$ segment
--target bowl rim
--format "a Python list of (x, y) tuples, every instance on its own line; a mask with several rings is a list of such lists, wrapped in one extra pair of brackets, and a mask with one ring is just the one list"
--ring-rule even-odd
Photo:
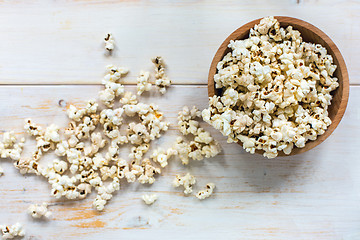
[[(341, 101), (332, 121), (325, 133), (317, 137), (314, 141), (308, 140), (304, 148), (300, 148), (294, 147), (289, 155), (284, 154), (283, 151), (279, 151), (278, 156), (287, 156), (296, 155), (310, 150), (317, 146), (326, 140), (333, 132), (336, 129), (344, 115), (347, 106), (349, 95), (349, 77), (345, 61), (340, 51), (334, 42), (321, 30), (315, 26), (303, 20), (296, 18), (285, 16), (274, 16), (274, 18), (278, 20), (280, 24), (286, 24), (294, 26), (294, 29), (300, 31), (293, 25), (297, 25), (307, 29), (313, 34), (322, 39), (327, 45), (326, 48), (329, 53), (329, 47), (333, 53), (330, 55), (338, 61), (337, 71), (339, 67), (341, 69), (339, 75), (341, 75), (342, 81), (338, 85), (342, 84)], [(216, 52), (210, 66), (208, 77), (208, 96), (211, 97), (216, 93), (214, 78), (213, 78), (217, 71), (217, 64), (223, 57), (227, 53), (230, 40), (239, 40), (238, 36), (248, 32), (254, 25), (259, 23), (262, 18), (258, 18), (243, 25), (234, 31), (225, 39)], [(262, 149), (254, 151), (259, 154), (265, 153)], [(242, 142), (240, 141), (237, 143), (242, 146)]]

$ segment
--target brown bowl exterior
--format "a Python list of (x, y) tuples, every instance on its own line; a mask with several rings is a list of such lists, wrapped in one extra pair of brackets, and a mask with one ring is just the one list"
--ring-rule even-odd
[[(332, 92), (333, 98), (328, 110), (330, 119), (333, 121), (323, 135), (319, 136), (316, 140), (307, 142), (304, 148), (294, 148), (290, 155), (294, 155), (305, 152), (317, 146), (330, 136), (340, 122), (345, 112), (349, 95), (349, 78), (345, 62), (339, 50), (335, 44), (326, 34), (316, 27), (309, 23), (299, 19), (283, 16), (274, 16), (280, 23), (281, 27), (285, 28), (290, 25), (296, 30), (300, 31), (303, 41), (321, 44), (323, 46), (327, 49), (328, 53), (332, 55), (334, 63), (338, 66), (333, 75), (338, 78), (339, 86), (337, 89)], [(248, 38), (250, 30), (256, 24), (260, 23), (261, 19), (257, 19), (246, 24), (236, 30), (226, 38), (217, 51), (211, 64), (208, 77), (208, 93), (209, 97), (213, 96), (215, 93), (222, 94), (215, 88), (214, 77), (217, 71), (217, 63), (231, 50), (227, 47), (231, 40), (239, 40)], [(279, 152), (279, 156), (286, 156), (282, 151)], [(264, 151), (258, 151), (256, 152), (262, 154)], [(242, 146), (242, 142), (238, 143)]]

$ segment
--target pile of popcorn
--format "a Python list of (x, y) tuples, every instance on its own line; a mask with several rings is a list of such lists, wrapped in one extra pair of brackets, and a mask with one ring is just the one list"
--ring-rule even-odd
[(215, 95), (209, 99), (209, 108), (202, 111), (203, 119), (228, 137), (228, 142), (242, 142), (243, 148), (248, 152), (253, 153), (257, 150), (262, 150), (265, 157), (274, 158), (282, 151), (289, 155), (294, 147), (303, 148), (308, 140), (314, 140), (325, 132), (331, 121), (328, 115), (328, 108), (331, 103), (332, 97), (331, 92), (339, 86), (338, 80), (334, 75), (336, 68), (331, 55), (327, 54), (327, 50), (319, 44), (304, 42), (299, 31), (290, 26), (285, 29), (281, 27), (278, 21), (272, 17), (266, 17), (250, 30), (249, 38), (242, 40), (231, 40), (228, 46), (231, 50), (217, 65), (217, 72), (214, 76), (215, 86), (220, 91), (222, 95)]

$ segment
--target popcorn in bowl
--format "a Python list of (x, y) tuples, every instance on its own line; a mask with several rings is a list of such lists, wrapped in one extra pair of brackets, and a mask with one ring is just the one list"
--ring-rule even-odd
[(315, 140), (318, 136), (323, 134), (331, 123), (328, 113), (332, 98), (331, 92), (339, 86), (338, 80), (334, 75), (337, 66), (333, 64), (333, 57), (327, 54), (327, 50), (319, 44), (304, 42), (299, 31), (295, 30), (290, 26), (284, 29), (274, 17), (266, 17), (250, 30), (249, 38), (242, 40), (231, 40), (228, 46), (231, 50), (217, 65), (217, 72), (214, 76), (215, 87), (220, 90), (221, 94), (210, 97), (208, 109), (203, 110), (202, 115), (203, 119), (228, 137), (228, 142), (241, 142), (247, 152), (253, 153), (257, 150), (264, 151), (264, 157), (274, 158), (282, 151), (289, 155), (294, 147), (303, 148), (308, 140)]

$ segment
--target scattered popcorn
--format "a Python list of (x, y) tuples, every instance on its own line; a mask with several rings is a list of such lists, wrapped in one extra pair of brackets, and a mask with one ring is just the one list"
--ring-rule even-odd
[(92, 156), (95, 154), (102, 148), (106, 145), (108, 141), (107, 140), (102, 138), (102, 136), (100, 132), (96, 133), (92, 133), (90, 139), (91, 137), (91, 145), (84, 148), (84, 154), (87, 156)]
[(95, 114), (96, 114), (98, 106), (98, 102), (97, 104), (96, 99), (90, 99), (87, 103), (87, 104), (85, 108), (86, 112), (88, 115)]
[(9, 131), (11, 132), (5, 132), (3, 135), (3, 142), (2, 140), (3, 146), (4, 148), (8, 148), (13, 146), (15, 144), (16, 140), (15, 134), (14, 131)]
[(73, 120), (77, 122), (78, 120), (79, 122), (81, 118), (85, 115), (86, 111), (85, 109), (77, 109), (74, 105), (70, 105), (68, 109), (67, 110), (68, 117)]
[(141, 174), (138, 178), (138, 181), (142, 184), (143, 184), (147, 183), (152, 184), (155, 182), (155, 178), (154, 176), (155, 174), (159, 174), (161, 173), (161, 169), (153, 166), (151, 162), (148, 158), (145, 158), (141, 163), (140, 169), (142, 169)]
[(120, 103), (122, 103), (124, 105), (134, 105), (138, 103), (136, 95), (132, 94), (132, 92), (125, 92), (124, 96), (120, 99)]
[(118, 153), (116, 148), (111, 148), (111, 145), (109, 148), (110, 150), (106, 153), (108, 156), (112, 156), (112, 157), (108, 157), (104, 158), (102, 154), (103, 153), (97, 153), (92, 159), (92, 167), (94, 170), (98, 170), (99, 169), (105, 165), (108, 165), (109, 160), (113, 157), (114, 159), (115, 157)]
[(177, 153), (177, 151), (171, 148), (170, 148), (166, 151), (160, 148), (156, 149), (151, 155), (151, 159), (152, 158), (154, 162), (158, 162), (161, 166), (163, 168), (167, 166), (168, 164), (168, 159), (174, 155), (178, 154)]
[(12, 149), (11, 150), (10, 148), (8, 153), (9, 153), (8, 157), (9, 157), (13, 160), (19, 160), (20, 158), (21, 153), (22, 153), (25, 141), (25, 138), (21, 138), (19, 142), (15, 144), (14, 145)]
[(150, 74), (151, 73), (147, 72), (141, 71), (139, 77), (137, 77), (137, 95), (141, 95), (144, 91), (150, 91), (152, 86), (153, 85), (149, 82)]
[(162, 57), (158, 56), (154, 58), (153, 57), (152, 61), (155, 65), (155, 84), (161, 93), (164, 94), (166, 91), (166, 87), (169, 87), (171, 83), (171, 80), (166, 76), (165, 71), (165, 65), (163, 60)]
[(47, 203), (43, 203), (42, 205), (36, 205), (38, 204), (31, 205), (28, 209), (28, 213), (34, 218), (43, 218), (41, 217), (49, 218), (52, 214), (49, 210), (48, 212), (47, 205), (48, 207)]
[(122, 136), (121, 137), (120, 132), (116, 137), (112, 139), (112, 144), (121, 145), (128, 143), (128, 139), (127, 136)]
[(307, 140), (314, 140), (325, 132), (331, 121), (328, 115), (328, 110), (332, 97), (331, 92), (339, 86), (337, 78), (332, 76), (336, 69), (332, 56), (327, 54), (327, 50), (319, 44), (303, 42), (300, 32), (289, 26), (285, 29), (281, 27), (278, 21), (272, 17), (266, 17), (250, 31), (249, 38), (242, 40), (231, 40), (229, 46), (231, 50), (217, 65), (217, 72), (214, 76), (216, 88), (221, 90), (221, 96), (215, 95), (209, 98), (209, 108), (202, 111), (202, 116), (204, 120), (220, 131), (223, 135), (228, 137), (228, 142), (242, 142), (244, 150), (253, 154), (256, 150), (264, 150), (264, 157), (273, 158), (281, 151), (289, 155), (294, 147), (303, 148)]
[(118, 175), (117, 174), (118, 168), (114, 165), (110, 167), (106, 166), (104, 166), (100, 168), (100, 171), (102, 178), (103, 181), (107, 180), (109, 178), (113, 179), (114, 178)]
[(104, 127), (103, 131), (105, 135), (106, 136), (111, 139), (118, 139), (120, 135), (119, 127), (110, 122), (106, 122), (105, 124), (104, 122), (103, 129)]
[(102, 211), (107, 202), (107, 201), (111, 199), (113, 195), (112, 194), (120, 189), (120, 185), (119, 180), (116, 176), (111, 183), (106, 186), (100, 186), (96, 187), (98, 194), (93, 203), (93, 205), (98, 211)]
[(100, 92), (99, 93), (99, 98), (104, 104), (105, 105), (109, 107), (112, 107), (114, 103), (115, 95), (115, 94), (114, 90), (109, 87), (105, 87), (107, 88)]
[(53, 124), (50, 125), (50, 126), (45, 129), (44, 140), (48, 142), (52, 142), (56, 143), (60, 141), (59, 128), (57, 125)]
[(201, 144), (194, 141), (191, 141), (189, 144), (190, 148), (189, 157), (193, 159), (194, 160), (198, 160), (198, 161), (203, 159), (205, 157), (202, 155), (201, 148)]
[(215, 184), (213, 183), (209, 183), (206, 185), (206, 189), (204, 190), (199, 191), (196, 195), (196, 197), (201, 200), (202, 200), (211, 196), (215, 188)]
[(26, 119), (25, 122), (24, 128), (29, 135), (34, 136), (42, 135), (43, 129), (39, 126), (31, 122), (31, 119)]
[(201, 112), (194, 106), (193, 107), (191, 110), (186, 106), (184, 106), (182, 110), (178, 114), (178, 124), (180, 131), (183, 135), (187, 135), (191, 133), (191, 134), (195, 135), (199, 126), (199, 123), (193, 119), (200, 117), (201, 116)]
[(44, 140), (46, 139), (42, 136), (38, 136), (36, 139), (37, 143), (36, 145), (37, 149), (33, 156), (34, 160), (39, 160), (42, 155), (43, 152), (47, 152), (51, 149), (53, 149), (55, 148), (55, 144), (52, 142)]
[(102, 211), (104, 208), (107, 202), (107, 201), (98, 196), (98, 198), (97, 196), (93, 203), (94, 208), (99, 211)]
[(161, 131), (167, 131), (168, 129), (169, 123), (165, 122), (162, 121), (163, 117), (162, 113), (158, 111), (158, 106), (152, 104), (148, 105), (144, 104), (137, 104), (141, 106), (139, 106), (139, 111), (138, 113), (143, 125), (146, 126), (149, 131), (149, 136), (151, 141), (157, 138), (161, 137)]
[(19, 169), (20, 174), (24, 174), (22, 175), (29, 173), (37, 173), (37, 169), (38, 165), (37, 162), (31, 159), (27, 159), (23, 158), (24, 159), (20, 159), (14, 162), (14, 167), (18, 169)]
[(124, 93), (124, 86), (118, 82), (120, 81), (122, 75), (126, 75), (128, 73), (128, 69), (121, 67), (117, 67), (113, 65), (109, 65), (105, 68), (107, 69), (107, 73), (104, 77), (101, 83), (105, 85), (105, 89), (99, 92), (99, 98), (102, 103), (108, 107), (112, 107), (116, 98)]
[(129, 124), (129, 126), (127, 136), (128, 140), (133, 144), (140, 145), (143, 143), (148, 143), (151, 139), (150, 140), (150, 135), (145, 125), (144, 125), (140, 123), (137, 124), (133, 122)]
[(174, 148), (177, 152), (178, 156), (182, 162), (182, 164), (187, 165), (189, 162), (189, 154), (191, 150), (189, 143), (184, 140), (183, 138), (179, 137), (178, 137), (175, 144)]
[(15, 135), (14, 131), (4, 132), (2, 142), (0, 142), (0, 158), (9, 158), (15, 161), (18, 161), (23, 150), (24, 145), (25, 141), (25, 138), (21, 138), (17, 143), (17, 139)]
[(176, 175), (175, 179), (173, 181), (173, 186), (176, 187), (183, 186), (184, 188), (184, 192), (185, 194), (189, 194), (192, 193), (193, 190), (192, 187), (196, 182), (196, 178), (189, 173), (188, 172), (185, 176), (181, 177), (180, 175)]
[[(125, 90), (121, 82), (123, 76), (128, 73), (128, 69), (109, 65), (102, 81), (106, 89), (99, 91), (99, 99), (107, 108), (98, 109), (98, 102), (94, 99), (89, 100), (82, 109), (70, 104), (66, 112), (70, 120), (67, 127), (63, 129), (54, 124), (45, 127), (38, 125), (27, 119), (24, 126), (25, 131), (36, 140), (36, 147), (31, 156), (27, 157), (20, 156), (26, 139), (17, 140), (14, 132), (5, 132), (0, 147), (1, 158), (11, 158), (21, 174), (34, 174), (44, 177), (51, 186), (50, 195), (58, 199), (63, 198), (74, 200), (84, 199), (94, 190), (97, 195), (93, 202), (93, 207), (99, 211), (103, 210), (108, 201), (112, 199), (114, 193), (120, 190), (120, 181), (135, 182), (142, 184), (153, 184), (161, 170), (168, 165), (168, 160), (177, 154), (185, 165), (189, 159), (200, 160), (206, 157), (214, 156), (220, 151), (218, 145), (208, 132), (201, 128), (195, 118), (200, 118), (201, 112), (195, 107), (191, 109), (185, 108), (179, 116), (179, 123), (180, 131), (185, 135), (192, 134), (193, 141), (186, 142), (180, 138), (174, 146), (165, 150), (160, 147), (154, 150), (150, 155), (150, 159), (145, 156), (150, 148), (152, 141), (160, 137), (169, 127), (169, 123), (164, 121), (164, 116), (157, 105), (140, 102), (136, 96), (151, 90), (150, 72), (141, 72), (138, 78), (137, 95)], [(165, 76), (163, 59), (158, 57), (153, 60), (156, 66), (156, 84), (161, 93), (165, 92), (171, 81)], [(182, 177), (177, 176), (175, 186), (183, 185), (185, 194), (192, 193), (192, 186), (196, 181), (192, 175), (188, 174)], [(28, 210), (29, 214), (35, 218), (49, 217), (51, 213), (47, 209), (46, 203), (39, 205), (31, 205)], [(39, 160), (43, 155), (52, 151), (58, 156), (46, 165)], [(121, 147), (126, 144), (130, 145), (129, 161), (120, 157)], [(152, 204), (156, 199), (157, 195), (144, 195), (143, 199), (148, 204)], [(119, 97), (119, 107), (114, 109), (115, 99)], [(2, 171), (0, 166), (0, 176)]]
[(94, 130), (95, 130), (97, 123), (98, 125), (99, 120), (99, 116), (97, 115), (92, 115), (90, 116), (85, 116), (83, 119), (82, 123), (79, 124), (75, 129), (75, 135), (78, 140), (84, 139), (88, 139), (90, 137), (90, 133)]
[(150, 194), (152, 195), (147, 194), (143, 194), (145, 195), (142, 195), (142, 198), (144, 202), (148, 205), (149, 205), (153, 204), (157, 199), (159, 197), (155, 194)]
[(122, 119), (123, 121), (122, 115), (124, 111), (122, 108), (118, 108), (116, 109), (105, 109), (101, 111), (100, 116), (100, 123), (105, 124), (105, 123), (109, 123), (117, 126), (122, 124)]
[(123, 107), (124, 111), (127, 116), (131, 117), (136, 116), (134, 115), (140, 111), (142, 110), (140, 108), (139, 110), (139, 105), (137, 104), (135, 105), (124, 105)]
[(55, 172), (59, 174), (63, 174), (68, 168), (68, 166), (67, 162), (60, 160), (57, 159), (53, 160), (52, 164), (54, 165), (52, 166)]
[(79, 199), (84, 199), (87, 195), (87, 194), (91, 193), (91, 188), (93, 187), (89, 184), (85, 183), (80, 183), (82, 184), (79, 184), (77, 188), (79, 192)]
[(20, 223), (16, 223), (15, 225), (9, 226), (4, 225), (0, 225), (0, 229), (2, 234), (2, 239), (11, 239), (17, 237), (22, 237), (25, 235), (25, 231)]
[(209, 158), (214, 157), (219, 153), (221, 152), (221, 149), (217, 142), (213, 141), (209, 144), (208, 145), (204, 145), (198, 142), (194, 141), (187, 142), (179, 136), (176, 143), (174, 147), (174, 150), (176, 150), (179, 157), (184, 165), (188, 164), (190, 158), (194, 160), (203, 160), (205, 156), (205, 158)]
[(129, 155), (129, 158), (137, 160), (141, 160), (144, 154), (149, 150), (150, 144), (146, 143), (140, 145), (139, 146), (133, 147), (132, 146), (131, 151)]
[(196, 160), (201, 160), (205, 158), (203, 157), (210, 158), (215, 156), (221, 152), (221, 148), (215, 139), (213, 139), (210, 133), (199, 127), (199, 122), (194, 119), (201, 117), (201, 113), (194, 105), (191, 110), (185, 105), (178, 115), (178, 124), (180, 132), (184, 135), (192, 134), (194, 136), (193, 141), (187, 142), (183, 139), (181, 137), (177, 138), (174, 148), (177, 152), (183, 164), (189, 164), (189, 158)]
[(110, 52), (114, 49), (114, 46), (115, 42), (113, 37), (111, 33), (108, 33), (104, 39), (105, 47), (106, 50)]
[[(55, 154), (58, 156), (64, 156), (66, 155), (66, 151), (69, 150), (69, 145), (68, 141), (62, 140), (64, 141), (59, 142), (56, 146)], [(76, 144), (72, 145), (75, 146), (75, 145)]]

